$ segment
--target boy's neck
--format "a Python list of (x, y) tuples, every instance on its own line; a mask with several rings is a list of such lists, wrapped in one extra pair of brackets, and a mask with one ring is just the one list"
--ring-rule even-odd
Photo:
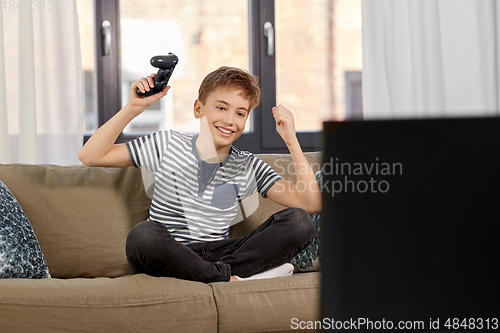
[(200, 120), (200, 131), (195, 144), (196, 149), (199, 156), (202, 160), (208, 163), (222, 163), (226, 157), (229, 153), (231, 146), (218, 149), (215, 146), (214, 140), (213, 140), (206, 117), (202, 117)]
[(199, 136), (196, 139), (195, 147), (199, 156), (204, 162), (211, 163), (222, 163), (226, 157), (229, 153), (230, 147), (227, 149), (217, 151), (214, 145), (212, 140), (208, 140)]

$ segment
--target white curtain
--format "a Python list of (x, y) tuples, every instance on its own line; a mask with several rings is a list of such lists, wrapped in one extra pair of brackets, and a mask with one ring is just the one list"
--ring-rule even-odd
[(365, 119), (386, 118), (458, 117), (477, 116), (499, 116), (500, 77), (499, 58), (500, 28), (500, 2), (496, 0), (363, 0), (363, 103)]
[(80, 164), (77, 156), (83, 141), (83, 100), (81, 58), (76, 4), (76, 0), (46, 1), (43, 7), (28, 7), (29, 1), (16, 2), (16, 6), (8, 6), (0, 11), (0, 163), (21, 163), (40, 164), (45, 163), (63, 165)]

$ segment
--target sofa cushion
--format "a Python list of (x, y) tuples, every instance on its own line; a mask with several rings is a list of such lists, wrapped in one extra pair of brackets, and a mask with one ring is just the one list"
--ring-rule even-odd
[(153, 332), (217, 332), (217, 311), (211, 287), (206, 284), (170, 278), (158, 278), (140, 274), (116, 278), (74, 279), (51, 279), (37, 280), (15, 279), (0, 281), (0, 319), (2, 319), (2, 332)]
[(16, 199), (4, 183), (0, 180), (0, 278), (49, 278), (50, 274), (43, 254), (32, 227), (26, 215)]
[(150, 201), (145, 192), (140, 169), (132, 168), (91, 168), (84, 166), (67, 166), (11, 164), (0, 166), (0, 178), (7, 185), (18, 200), (30, 221), (39, 241), (52, 276), (63, 278), (86, 277), (116, 277), (132, 273), (125, 256), (125, 243), (128, 233), (135, 224), (147, 219)]
[(294, 331), (294, 322), (303, 322), (319, 320), (320, 292), (320, 272), (311, 272), (309, 273), (299, 273), (289, 277), (247, 281), (211, 283), (213, 290), (219, 316), (218, 325), (218, 332), (278, 332)]
[[(265, 221), (273, 214), (286, 208), (286, 207), (275, 202), (267, 198), (263, 198), (259, 195), (259, 200), (258, 209), (249, 216), (248, 215), (243, 223), (239, 223), (233, 226), (230, 231), (230, 237), (235, 238), (243, 236), (249, 233), (254, 229)], [(296, 183), (295, 168), (292, 162), (292, 158), (290, 154), (257, 154), (255, 155), (271, 166), (284, 179), (293, 183)], [(321, 169), (321, 152), (309, 152), (304, 154), (309, 163), (310, 163), (313, 170), (315, 172)]]

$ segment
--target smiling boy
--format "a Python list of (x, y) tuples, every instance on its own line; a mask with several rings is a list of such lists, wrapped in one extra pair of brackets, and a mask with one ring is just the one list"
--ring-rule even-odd
[[(281, 104), (272, 110), (279, 134), (287, 145), (296, 168), (297, 181), (307, 185), (303, 192), (285, 181), (267, 164), (252, 154), (238, 150), (232, 144), (243, 132), (251, 110), (260, 103), (260, 91), (257, 78), (244, 70), (232, 67), (222, 67), (207, 75), (200, 86), (198, 97), (194, 104), (194, 116), (200, 120), (200, 131), (198, 135), (187, 135), (171, 130), (157, 132), (123, 144), (114, 144), (118, 136), (130, 122), (150, 105), (167, 94), (170, 87), (155, 95), (143, 98), (134, 94), (137, 88), (143, 92), (154, 86), (154, 74), (131, 84), (129, 102), (111, 119), (93, 134), (80, 152), (79, 157), (85, 165), (113, 167), (141, 166), (155, 173), (155, 185), (149, 219), (136, 225), (127, 236), (126, 252), (129, 263), (135, 273), (144, 273), (155, 276), (166, 276), (204, 282), (231, 281), (241, 279), (292, 275), (292, 267), (288, 262), (314, 238), (314, 228), (309, 215), (321, 210), (321, 196), (316, 178), (305, 157), (296, 136), (293, 114)], [(248, 235), (233, 240), (228, 237), (229, 228), (237, 213), (239, 203), (256, 192), (290, 208), (277, 212)]]

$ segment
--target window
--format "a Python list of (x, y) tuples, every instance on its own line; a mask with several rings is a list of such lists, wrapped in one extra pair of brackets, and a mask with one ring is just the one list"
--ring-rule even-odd
[[(248, 31), (248, 6), (245, 1), (219, 1), (189, 0), (149, 1), (148, 5), (134, 0), (120, 0), (121, 56), (122, 94), (122, 106), (128, 101), (129, 87), (132, 82), (157, 70), (150, 65), (150, 58), (155, 55), (175, 53), (180, 59), (169, 83), (172, 87), (167, 96), (151, 107), (133, 121), (125, 130), (125, 134), (143, 134), (186, 124), (198, 125), (193, 120), (193, 103), (197, 97), (198, 87), (206, 74), (223, 65), (249, 68)], [(247, 125), (247, 133), (251, 129)]]
[(331, 116), (331, 112), (334, 108), (334, 81), (333, 25), (334, 19), (333, 1), (287, 0), (275, 0), (276, 38), (276, 69), (277, 103), (281, 102), (294, 110), (297, 123), (297, 131), (302, 132), (318, 131), (322, 129), (322, 121)]
[[(153, 0), (146, 2), (127, 0), (78, 0), (80, 18), (85, 12), (86, 18), (79, 23), (82, 28), (82, 49), (87, 55), (93, 51), (95, 60), (84, 60), (86, 83), (86, 132), (91, 133), (116, 113), (127, 100), (130, 83), (157, 70), (148, 63), (153, 55), (175, 52), (181, 59), (171, 79), (172, 88), (167, 97), (148, 109), (125, 129), (118, 141), (123, 142), (142, 134), (177, 125), (192, 119), (192, 106), (197, 96), (197, 90), (204, 75), (222, 65), (229, 65), (248, 68), (260, 78), (263, 97), (261, 105), (251, 113), (252, 118), (244, 134), (235, 144), (238, 148), (255, 152), (288, 152), (276, 130), (271, 110), (278, 101), (294, 111), (299, 140), (305, 151), (320, 149), (320, 134), (323, 120), (342, 120), (360, 112), (349, 108), (360, 108), (361, 34), (361, 0), (250, 0), (246, 1), (218, 0)], [(105, 19), (111, 23), (111, 55), (102, 56), (101, 24)], [(80, 6), (92, 7), (92, 1), (95, 8), (93, 22), (95, 34), (90, 34), (89, 9), (80, 11)], [(89, 42), (95, 35), (97, 42), (92, 50)]]

